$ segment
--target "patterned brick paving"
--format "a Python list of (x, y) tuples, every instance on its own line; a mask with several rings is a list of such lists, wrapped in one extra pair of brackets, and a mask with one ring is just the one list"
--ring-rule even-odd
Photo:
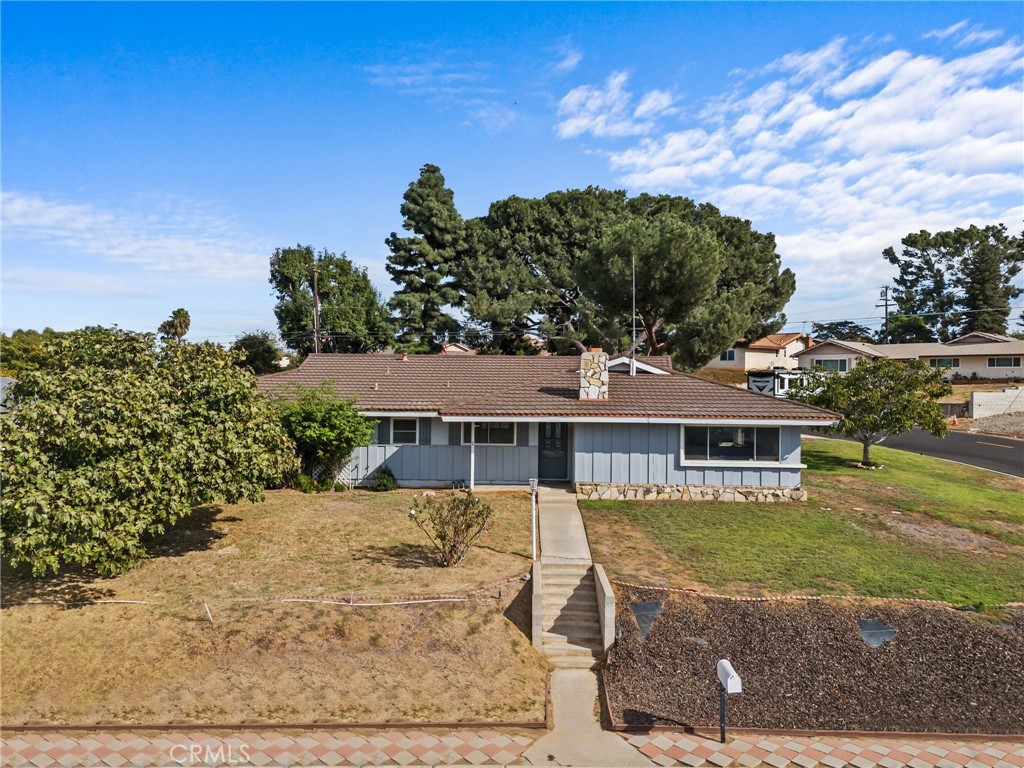
[(631, 744), (659, 766), (728, 766), (786, 768), (814, 768), (821, 765), (830, 768), (905, 768), (1024, 768), (1024, 743), (957, 742), (944, 740), (870, 739), (862, 738), (762, 736), (743, 735), (730, 739), (725, 746), (714, 740), (683, 733), (658, 732), (624, 737)]
[(208, 733), (99, 733), (73, 736), (59, 733), (26, 733), (5, 735), (0, 742), (0, 763), (11, 768), (166, 768), (180, 766), (261, 766), (429, 765), (505, 765), (516, 762), (521, 754), (533, 741), (529, 737), (504, 735), (493, 731), (437, 733), (387, 731), (378, 733), (326, 732), (292, 733), (254, 732), (219, 735)]
[[(505, 735), (493, 731), (436, 733), (384, 731), (375, 733), (331, 732), (250, 732), (221, 735), (206, 733), (103, 733), (85, 734), (37, 733), (7, 734), (0, 741), (0, 764), (13, 768), (165, 768), (209, 766), (330, 766), (397, 765), (406, 766), (523, 764), (521, 754), (532, 744), (532, 737)], [(1024, 744), (893, 739), (860, 739), (741, 735), (724, 746), (713, 740), (683, 733), (660, 732), (623, 737), (656, 765), (763, 768), (907, 768), (1024, 768)]]

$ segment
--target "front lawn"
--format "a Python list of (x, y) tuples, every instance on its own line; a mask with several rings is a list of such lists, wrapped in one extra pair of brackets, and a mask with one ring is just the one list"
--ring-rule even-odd
[(743, 595), (780, 594), (844, 594), (877, 597), (911, 597), (990, 605), (1024, 600), (1024, 482), (904, 452), (875, 447), (872, 456), (886, 468), (872, 471), (854, 469), (860, 446), (837, 440), (804, 440), (805, 486), (811, 494), (809, 502), (786, 504), (730, 504), (726, 503), (591, 501), (581, 503), (595, 561), (604, 563), (614, 578), (655, 586), (678, 586)]
[[(150, 561), (112, 580), (74, 572), (39, 581), (5, 573), (2, 621), (1, 719), (5, 723), (97, 723), (540, 720), (544, 714), (545, 664), (529, 643), (529, 593), (518, 579), (529, 570), (530, 522), (528, 493), (485, 494), (497, 513), (494, 527), (458, 568), (435, 569), (426, 538), (407, 518), (411, 492), (314, 494), (271, 492), (265, 503), (205, 507), (164, 536)], [(352, 607), (300, 600), (389, 601), (397, 597), (463, 595), (497, 583), (466, 601), (383, 607)], [(46, 600), (87, 603), (81, 606), (23, 605)], [(148, 604), (96, 604), (97, 600), (137, 600)]]

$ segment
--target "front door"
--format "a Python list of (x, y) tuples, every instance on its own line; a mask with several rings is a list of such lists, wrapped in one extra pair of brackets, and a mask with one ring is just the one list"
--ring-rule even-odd
[(549, 480), (568, 480), (568, 424), (554, 422), (539, 424), (539, 461), (538, 474), (540, 479)]

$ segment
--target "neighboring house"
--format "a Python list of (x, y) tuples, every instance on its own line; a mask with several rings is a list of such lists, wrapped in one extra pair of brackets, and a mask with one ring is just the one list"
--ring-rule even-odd
[(718, 358), (708, 363), (707, 368), (738, 371), (765, 370), (776, 368), (795, 369), (798, 365), (795, 354), (813, 345), (813, 341), (810, 336), (798, 333), (773, 334), (749, 343), (741, 340), (732, 347), (723, 351)]
[(734, 498), (728, 489), (747, 488), (772, 498), (801, 498), (800, 429), (837, 423), (837, 415), (802, 404), (763, 397), (736, 388), (673, 371), (668, 357), (650, 357), (636, 363), (636, 376), (630, 376), (629, 358), (610, 359), (603, 352), (591, 351), (579, 357), (547, 356), (313, 354), (294, 370), (260, 377), (261, 390), (286, 396), (290, 387), (331, 383), (340, 396), (354, 397), (363, 415), (378, 420), (372, 444), (358, 449), (346, 472), (350, 479), (362, 484), (386, 463), (402, 486), (526, 484), (531, 480), (574, 483), (585, 494), (713, 498)]
[(808, 369), (817, 367), (844, 373), (852, 369), (862, 359), (874, 360), (883, 357), (898, 360), (919, 359), (932, 367), (947, 369), (947, 378), (1011, 379), (1024, 375), (1021, 364), (1024, 357), (1024, 341), (1007, 336), (977, 332), (973, 332), (944, 343), (874, 344), (829, 340), (795, 354), (802, 368)]

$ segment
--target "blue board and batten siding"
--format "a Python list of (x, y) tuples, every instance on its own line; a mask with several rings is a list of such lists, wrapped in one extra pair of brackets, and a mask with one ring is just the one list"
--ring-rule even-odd
[(680, 426), (676, 424), (574, 424), (574, 483), (654, 484), (731, 487), (796, 487), (800, 485), (800, 429), (796, 427), (781, 427), (781, 464), (776, 467), (745, 467), (733, 465), (709, 465), (685, 466), (680, 457)]
[[(681, 427), (677, 424), (607, 424), (577, 423), (571, 425), (570, 482), (583, 483), (650, 484), (732, 487), (793, 488), (800, 485), (800, 427), (781, 427), (781, 460), (779, 465), (766, 467), (710, 464), (686, 465), (680, 458)], [(470, 480), (470, 446), (460, 444), (462, 424), (446, 424), (439, 419), (420, 419), (417, 444), (389, 445), (390, 425), (387, 419), (381, 419), (372, 445), (358, 448), (348, 468), (349, 476), (357, 483), (364, 483), (381, 466), (387, 463), (402, 486), (446, 486)], [(527, 484), (538, 472), (537, 425), (518, 424), (515, 446), (477, 445), (475, 452), (475, 483), (480, 484)]]

